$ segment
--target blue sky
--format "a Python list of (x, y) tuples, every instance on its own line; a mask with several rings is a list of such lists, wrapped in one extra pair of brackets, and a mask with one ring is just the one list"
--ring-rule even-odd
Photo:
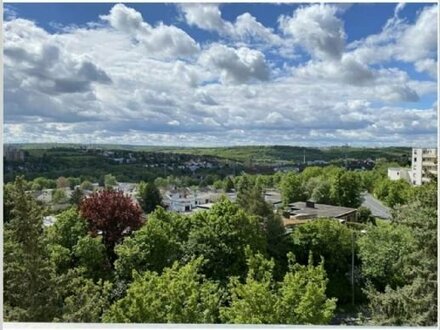
[(5, 4), (4, 43), (5, 67), (5, 141), (10, 142), (79, 142), (184, 145), (286, 144), (295, 145), (435, 145), (437, 109), (437, 6), (433, 4), (203, 4), (130, 4), (52, 3), (16, 4)]

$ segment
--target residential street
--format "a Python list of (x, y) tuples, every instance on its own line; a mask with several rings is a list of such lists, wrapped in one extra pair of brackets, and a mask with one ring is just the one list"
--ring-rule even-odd
[(361, 206), (363, 206), (371, 210), (373, 216), (385, 219), (390, 219), (391, 215), (390, 208), (386, 206), (380, 201), (373, 196), (369, 193), (365, 192), (361, 194), (362, 204)]

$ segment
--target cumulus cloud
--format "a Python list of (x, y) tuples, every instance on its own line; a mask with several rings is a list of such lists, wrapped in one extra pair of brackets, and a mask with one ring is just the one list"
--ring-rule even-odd
[(302, 7), (295, 10), (292, 16), (282, 16), (280, 19), (280, 28), (285, 34), (292, 37), (294, 41), (304, 47), (314, 57), (321, 59), (340, 59), (344, 50), (345, 38), (345, 34), (342, 21), (336, 15), (338, 9), (334, 6), (323, 4)]
[(196, 4), (186, 3), (179, 6), (182, 13), (187, 24), (209, 31), (218, 33), (222, 36), (245, 42), (263, 42), (270, 45), (282, 45), (282, 40), (278, 35), (274, 33), (273, 29), (264, 26), (264, 25), (257, 21), (257, 19), (247, 12), (239, 15), (234, 23), (224, 20), (221, 16), (221, 12), (217, 4)]
[[(218, 33), (224, 37), (204, 40), (202, 47), (181, 28), (171, 25), (158, 24), (154, 27), (145, 21), (140, 13), (124, 5), (115, 5), (100, 23), (60, 30), (52, 35), (33, 22), (20, 18), (7, 19), (4, 25), (4, 45), (5, 141), (10, 142), (76, 142), (157, 144), (214, 145), (235, 144), (308, 144), (331, 145), (349, 142), (355, 144), (435, 144), (436, 108), (425, 102), (436, 95), (437, 84), (433, 79), (417, 80), (403, 67), (395, 67), (389, 60), (406, 55), (418, 71), (436, 71), (436, 60), (431, 51), (405, 54), (397, 49), (417, 24), (419, 33), (428, 28), (424, 16), (430, 7), (425, 7), (412, 25), (401, 20), (399, 9), (381, 33), (345, 46), (345, 33), (339, 7), (327, 5), (301, 7), (281, 20), (285, 26), (283, 47), (290, 43), (292, 50), (299, 45), (312, 54), (310, 58), (285, 61), (281, 48), (263, 49), (251, 39), (269, 43), (274, 33), (271, 29), (266, 41), (262, 41), (266, 28), (250, 15), (243, 12), (233, 23), (222, 19), (218, 6), (208, 5), (197, 7), (210, 19), (202, 20), (203, 14), (185, 17), (188, 23)], [(300, 30), (299, 21), (313, 29), (299, 35), (292, 32)], [(331, 40), (336, 41), (336, 46), (328, 46)], [(423, 44), (433, 42), (427, 37)]]
[(439, 6), (435, 5), (424, 7), (418, 15), (414, 24), (409, 24), (397, 16), (404, 5), (398, 4), (395, 9), (395, 13), (393, 17), (389, 19), (387, 23), (379, 34), (371, 35), (361, 40), (352, 43), (348, 48), (352, 50), (351, 52), (359, 61), (370, 64), (380, 63), (392, 60), (397, 60), (414, 64), (416, 70), (426, 72), (435, 78), (436, 74), (436, 58), (438, 43), (437, 39), (438, 19), (437, 15)]
[(174, 26), (169, 26), (161, 23), (154, 28), (144, 21), (141, 14), (135, 10), (127, 7), (123, 4), (115, 4), (108, 15), (102, 15), (101, 19), (108, 22), (112, 27), (121, 32), (126, 33), (136, 40), (144, 45), (148, 53), (154, 56), (177, 57), (184, 57), (196, 54), (199, 49), (199, 45), (184, 31)]
[(264, 54), (258, 51), (243, 47), (235, 49), (219, 44), (214, 44), (202, 54), (199, 60), (201, 64), (208, 68), (212, 67), (220, 72), (222, 82), (227, 83), (244, 83), (251, 79), (264, 80), (269, 79), (269, 70), (265, 60)]

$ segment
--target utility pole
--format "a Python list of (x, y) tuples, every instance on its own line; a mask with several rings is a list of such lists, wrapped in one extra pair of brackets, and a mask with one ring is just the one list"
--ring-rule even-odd
[(303, 150), (303, 163), (305, 166), (306, 160), (305, 151), (305, 147)]
[(354, 307), (355, 302), (355, 298), (354, 283), (354, 231), (352, 228), (352, 256), (351, 271), (351, 275), (352, 293), (352, 304)]

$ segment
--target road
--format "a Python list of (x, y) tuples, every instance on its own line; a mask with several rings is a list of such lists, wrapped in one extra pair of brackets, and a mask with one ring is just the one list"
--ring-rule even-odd
[(390, 219), (391, 215), (390, 208), (382, 204), (382, 202), (377, 199), (370, 194), (366, 192), (365, 192), (361, 194), (362, 205), (360, 206), (363, 206), (371, 210), (373, 216), (385, 219)]

